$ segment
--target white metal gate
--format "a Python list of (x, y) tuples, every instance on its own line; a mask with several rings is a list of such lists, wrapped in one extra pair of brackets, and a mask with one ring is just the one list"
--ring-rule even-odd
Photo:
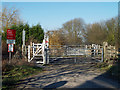
[(47, 58), (49, 54), (47, 52), (48, 45), (49, 41), (48, 43), (48, 38), (44, 37), (43, 43), (36, 43), (38, 44), (32, 43), (32, 46), (28, 45), (28, 62), (32, 62), (30, 61), (35, 60), (36, 63), (47, 64), (49, 63), (49, 59), (48, 61), (49, 58)]
[[(102, 46), (93, 44), (94, 45), (49, 45), (49, 51), (48, 49), (49, 57), (50, 62), (53, 62), (53, 64), (55, 60), (57, 64), (58, 63), (61, 62), (61, 64), (63, 63), (67, 64), (69, 63), (73, 64), (71, 63), (89, 62), (92, 58), (93, 62), (96, 61), (101, 61), (102, 63), (103, 59), (103, 50)], [(89, 59), (88, 61), (86, 60)]]

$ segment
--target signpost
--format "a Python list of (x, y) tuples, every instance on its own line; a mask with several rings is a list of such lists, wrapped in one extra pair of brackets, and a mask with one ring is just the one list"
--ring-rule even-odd
[(14, 48), (13, 50), (15, 42), (16, 30), (11, 29), (7, 29), (7, 42), (8, 46), (9, 58), (9, 62), (10, 64), (11, 56), (11, 52), (15, 51), (14, 50)]

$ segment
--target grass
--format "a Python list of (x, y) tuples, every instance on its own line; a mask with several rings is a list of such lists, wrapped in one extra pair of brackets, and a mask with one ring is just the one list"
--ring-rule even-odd
[(15, 66), (9, 65), (5, 68), (7, 68), (7, 71), (5, 72), (3, 72), (3, 76), (2, 87), (4, 89), (10, 89), (15, 88), (18, 82), (23, 79), (29, 76), (37, 73), (42, 71), (42, 68), (31, 66), (25, 65), (19, 66)]

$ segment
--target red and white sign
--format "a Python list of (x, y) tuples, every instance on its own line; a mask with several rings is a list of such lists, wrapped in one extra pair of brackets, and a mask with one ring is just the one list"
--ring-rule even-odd
[(48, 43), (48, 41), (45, 41), (45, 43)]
[(14, 40), (15, 40), (16, 32), (16, 30), (11, 29), (7, 29), (7, 39)]
[(13, 52), (15, 50), (13, 48), (14, 44), (8, 44), (8, 52)]

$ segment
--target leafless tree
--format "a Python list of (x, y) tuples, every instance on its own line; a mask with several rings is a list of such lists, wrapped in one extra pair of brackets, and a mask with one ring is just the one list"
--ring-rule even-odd
[(65, 36), (66, 40), (66, 44), (76, 44), (74, 45), (81, 44), (82, 43), (82, 39), (85, 31), (84, 27), (85, 29), (85, 24), (83, 20), (80, 18), (76, 18), (74, 19), (69, 21), (63, 24), (62, 30)]
[(5, 31), (6, 31), (6, 29), (13, 25), (17, 25), (21, 23), (22, 21), (21, 22), (20, 17), (19, 10), (15, 8), (8, 8), (6, 5), (4, 8), (3, 6), (2, 12), (0, 12), (1, 13), (2, 13), (0, 16), (1, 20), (0, 18), (0, 21), (2, 21), (2, 30)]

